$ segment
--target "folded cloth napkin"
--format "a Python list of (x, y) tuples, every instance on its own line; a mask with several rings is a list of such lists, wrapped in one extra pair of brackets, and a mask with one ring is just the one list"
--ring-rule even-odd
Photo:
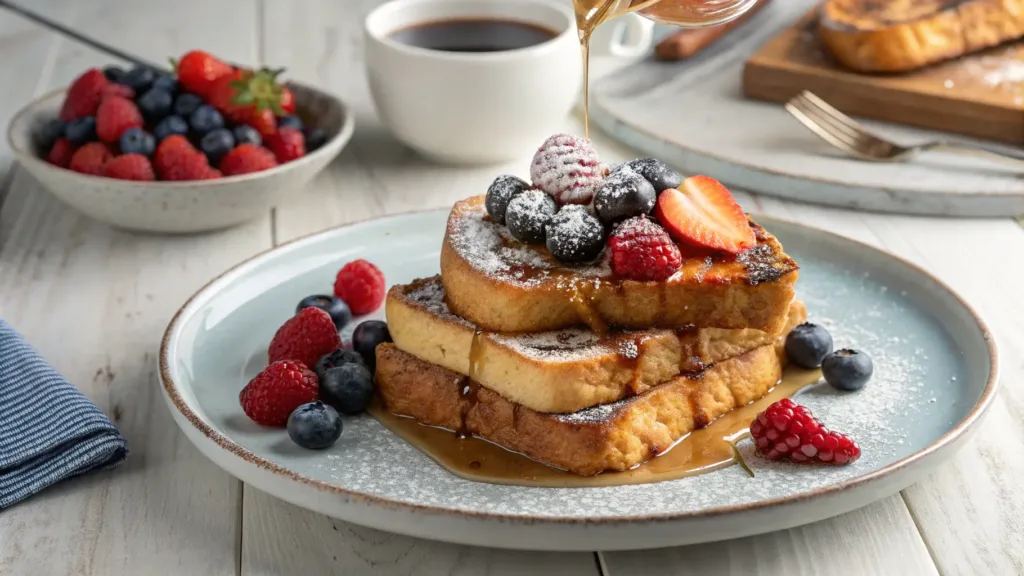
[(0, 510), (67, 478), (95, 470), (109, 469), (120, 464), (127, 456), (127, 442), (104, 414), (87, 398), (59, 374), (6, 323), (0, 319)]

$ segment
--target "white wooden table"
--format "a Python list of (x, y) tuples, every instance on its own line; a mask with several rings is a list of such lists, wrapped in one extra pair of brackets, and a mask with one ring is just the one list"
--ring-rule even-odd
[[(311, 187), (257, 221), (223, 233), (183, 237), (135, 235), (112, 230), (61, 205), (13, 163), (4, 143), (0, 148), (0, 313), (114, 420), (131, 443), (132, 455), (121, 469), (64, 483), (0, 514), (0, 574), (378, 574), (382, 575), (487, 574), (1024, 574), (1024, 353), (1024, 231), (1012, 220), (952, 220), (867, 214), (821, 208), (738, 194), (747, 209), (802, 220), (884, 248), (927, 267), (979, 307), (994, 330), (1002, 352), (1003, 388), (974, 442), (924, 482), (856, 512), (797, 529), (720, 543), (637, 553), (522, 553), (433, 543), (357, 527), (291, 506), (240, 483), (199, 454), (178, 432), (158, 392), (154, 363), (159, 339), (172, 313), (196, 288), (233, 263), (292, 238), (349, 221), (425, 207), (441, 207), (486, 189), (497, 168), (457, 169), (429, 164), (394, 142), (375, 119), (361, 65), (360, 21), (375, 0), (23, 0), (25, 5), (156, 62), (197, 46), (235, 61), (289, 66), (290, 76), (336, 92), (353, 105), (358, 115), (356, 136), (344, 153)], [(67, 83), (85, 67), (109, 63), (109, 58), (0, 11), (0, 122), (3, 126), (22, 102)], [(597, 134), (596, 145), (606, 159), (634, 156)], [(527, 158), (504, 169), (525, 171)]]

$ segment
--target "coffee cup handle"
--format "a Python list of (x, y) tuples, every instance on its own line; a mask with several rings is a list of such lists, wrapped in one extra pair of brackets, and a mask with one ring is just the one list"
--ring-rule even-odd
[(653, 22), (636, 14), (628, 13), (607, 22), (603, 25), (612, 28), (607, 34), (596, 34), (592, 37), (590, 49), (593, 56), (611, 56), (621, 58), (638, 58), (646, 55), (653, 45)]

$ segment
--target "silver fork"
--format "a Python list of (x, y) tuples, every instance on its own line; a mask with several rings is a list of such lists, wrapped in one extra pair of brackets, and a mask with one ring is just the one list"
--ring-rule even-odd
[(910, 160), (919, 153), (932, 150), (947, 150), (967, 153), (1024, 163), (1024, 152), (998, 149), (982, 145), (938, 140), (911, 146), (902, 146), (873, 134), (853, 119), (838, 110), (811, 92), (805, 90), (785, 104), (785, 108), (806, 127), (830, 144), (863, 160), (878, 162), (894, 162)]

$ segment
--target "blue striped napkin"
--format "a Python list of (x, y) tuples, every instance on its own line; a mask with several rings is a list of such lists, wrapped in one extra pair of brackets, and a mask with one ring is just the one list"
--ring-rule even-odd
[(12, 328), (0, 318), (0, 511), (64, 479), (91, 471), (111, 468), (121, 463), (127, 455), (127, 442), (109, 420), (95, 405), (58, 373)]

